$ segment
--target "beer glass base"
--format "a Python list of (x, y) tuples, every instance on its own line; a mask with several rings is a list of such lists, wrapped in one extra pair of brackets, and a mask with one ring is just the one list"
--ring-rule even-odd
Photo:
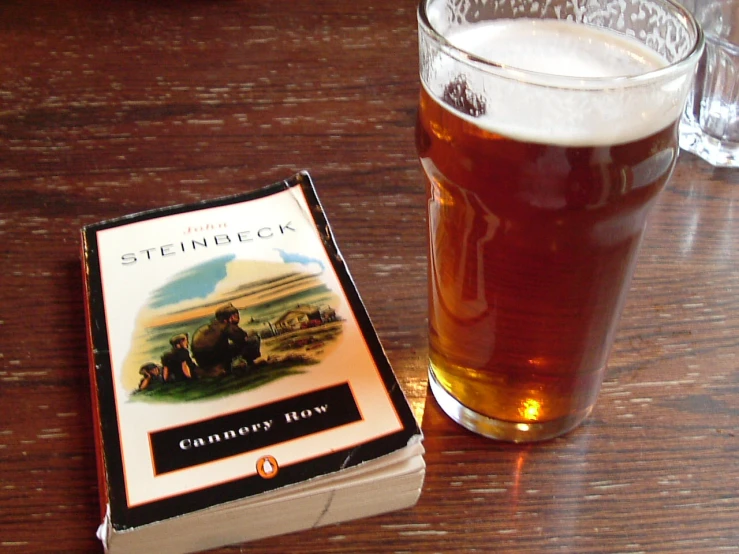
[(580, 424), (592, 411), (593, 405), (576, 414), (552, 421), (523, 423), (497, 420), (474, 411), (463, 405), (446, 390), (437, 379), (431, 366), (429, 366), (429, 384), (433, 395), (444, 412), (454, 421), (469, 430), (486, 437), (498, 440), (519, 443), (541, 441), (551, 439), (569, 432)]

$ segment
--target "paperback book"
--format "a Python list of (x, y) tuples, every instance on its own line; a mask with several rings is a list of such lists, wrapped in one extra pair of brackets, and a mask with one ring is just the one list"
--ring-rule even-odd
[(102, 522), (97, 533), (107, 552), (193, 552), (412, 507), (420, 495), (425, 472), (421, 431), (394, 374), (338, 248), (309, 175), (303, 171), (289, 179), (249, 193), (192, 204), (163, 208), (89, 225), (81, 231), (91, 384), (100, 485)]

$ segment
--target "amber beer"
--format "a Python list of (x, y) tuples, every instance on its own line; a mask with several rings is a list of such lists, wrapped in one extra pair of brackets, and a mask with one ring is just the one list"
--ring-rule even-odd
[[(605, 114), (587, 98), (598, 98), (597, 91), (567, 94), (548, 98), (549, 88), (527, 82), (516, 88), (507, 80), (496, 91), (496, 78), (484, 82), (465, 67), (440, 55), (438, 61), (427, 55), (426, 63), (438, 63), (422, 82), (417, 127), (417, 149), (427, 180), (429, 238), (429, 334), (431, 387), (444, 410), (458, 422), (486, 436), (517, 441), (538, 440), (556, 436), (576, 426), (589, 414), (596, 400), (650, 208), (669, 177), (678, 154), (677, 129), (680, 107), (655, 110), (652, 103), (662, 94), (641, 86), (604, 101), (611, 108)], [(595, 76), (607, 75), (613, 49), (624, 49), (613, 63), (617, 74), (637, 75), (668, 66), (668, 62), (636, 43), (609, 36), (603, 31), (594, 38), (603, 42), (606, 59), (596, 62)], [(583, 25), (555, 23), (553, 34), (540, 49), (533, 63), (556, 69), (556, 60), (540, 60), (541, 52), (574, 42)], [(517, 41), (508, 24), (502, 35), (507, 65), (525, 66), (526, 49), (510, 48)], [(469, 41), (478, 56), (496, 28), (486, 24), (479, 37)], [(454, 46), (464, 45), (471, 30), (466, 27), (458, 37), (446, 37)], [(528, 46), (532, 38), (522, 22), (520, 40)], [(589, 59), (574, 70), (587, 77)], [(577, 51), (565, 52), (567, 72)], [(634, 59), (646, 66), (625, 68)], [(587, 29), (586, 39), (592, 49), (593, 33)], [(567, 109), (583, 110), (568, 117)], [(619, 105), (620, 114), (612, 114), (612, 107)], [(540, 21), (536, 34), (544, 34)]]

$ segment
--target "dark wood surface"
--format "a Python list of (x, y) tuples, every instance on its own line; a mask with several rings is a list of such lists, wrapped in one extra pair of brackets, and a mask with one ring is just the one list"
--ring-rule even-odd
[(447, 419), (427, 392), (425, 211), (422, 178), (412, 143), (418, 80), (415, 3), (409, 0), (299, 1), (203, 1), (3, 2), (0, 7), (0, 235), (3, 269), (0, 275), (0, 554), (39, 552), (102, 552), (94, 533), (99, 522), (79, 258), (79, 229), (83, 224), (159, 206), (205, 199), (257, 188), (306, 169), (311, 172), (338, 241), (381, 338), (426, 435), (428, 474), (421, 500), (414, 509), (220, 550), (224, 552), (735, 552), (739, 545), (739, 171), (717, 170), (685, 153), (653, 214), (598, 405), (584, 425), (566, 437), (533, 446), (502, 445), (470, 434)]

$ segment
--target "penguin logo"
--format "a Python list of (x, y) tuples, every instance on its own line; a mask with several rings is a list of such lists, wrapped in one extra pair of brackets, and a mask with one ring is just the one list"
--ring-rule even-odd
[(278, 474), (279, 470), (279, 466), (276, 460), (273, 456), (268, 455), (264, 456), (258, 460), (256, 466), (257, 472), (262, 478), (266, 479), (270, 479), (274, 477)]

